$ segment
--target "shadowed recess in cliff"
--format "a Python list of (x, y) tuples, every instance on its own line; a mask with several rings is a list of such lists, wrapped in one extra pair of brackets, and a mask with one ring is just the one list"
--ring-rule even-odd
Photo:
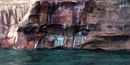
[[(82, 30), (84, 29), (80, 29), (84, 27), (79, 26), (79, 28), (77, 31), (76, 28), (72, 26), (71, 28), (67, 29), (68, 30), (61, 28), (64, 26), (57, 24), (52, 24), (50, 25), (45, 25), (41, 26), (45, 29), (40, 30), (39, 31), (38, 33), (43, 35), (42, 36), (38, 43), (35, 45), (35, 48), (54, 48), (59, 46), (70, 47), (76, 47), (74, 46), (79, 45), (83, 43), (84, 43), (87, 38), (86, 36), (87, 36), (89, 31), (86, 29)], [(70, 32), (72, 31), (75, 31), (71, 33)], [(45, 27), (45, 28), (43, 27), (46, 26)], [(68, 31), (69, 29), (70, 31)], [(74, 28), (76, 29), (73, 29)]]

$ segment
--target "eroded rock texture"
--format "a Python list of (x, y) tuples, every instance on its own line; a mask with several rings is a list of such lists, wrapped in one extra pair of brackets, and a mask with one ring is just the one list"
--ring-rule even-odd
[(130, 49), (129, 44), (130, 46), (129, 38), (130, 32), (129, 34), (130, 28), (130, 1), (128, 0), (77, 0), (71, 0), (73, 1), (67, 0), (51, 0), (49, 1), (41, 0), (39, 1), (35, 1), (31, 2), (25, 1), (21, 3), (16, 4), (18, 3), (13, 4), (13, 3), (4, 4), (4, 3), (0, 4), (2, 6), (0, 9), (0, 23), (1, 27), (0, 36), (1, 34), (0, 41), (0, 46), (3, 48), (12, 47), (16, 49), (19, 48), (29, 49), (42, 48), (61, 48), (68, 49), (72, 48), (79, 49), (96, 49), (115, 50), (126, 49)]

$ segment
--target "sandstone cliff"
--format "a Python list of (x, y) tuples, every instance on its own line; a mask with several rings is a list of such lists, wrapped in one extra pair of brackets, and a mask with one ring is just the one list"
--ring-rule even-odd
[[(98, 49), (113, 50), (126, 49), (130, 49), (129, 44), (130, 46), (129, 38), (130, 32), (129, 34), (130, 28), (130, 1), (128, 0), (48, 0), (33, 1), (31, 0), (22, 0), (18, 2), (17, 3), (17, 0), (10, 1), (0, 1), (1, 2), (0, 15), (0, 26), (1, 24), (0, 31), (0, 46), (3, 48), (11, 47), (18, 48), (32, 49), (37, 48), (62, 48), (67, 49), (71, 48), (82, 49)], [(4, 2), (9, 2), (7, 3)]]

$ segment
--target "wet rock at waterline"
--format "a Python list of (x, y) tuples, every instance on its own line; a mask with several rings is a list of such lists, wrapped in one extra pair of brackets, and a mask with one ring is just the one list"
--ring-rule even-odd
[(130, 5), (129, 0), (112, 0), (114, 1), (108, 0), (104, 0), (106, 1), (100, 0), (61, 0), (52, 0), (48, 1), (44, 0), (37, 1), (33, 1), (25, 0), (27, 1), (22, 1), (18, 2), (14, 1), (15, 2), (10, 2), (6, 4), (4, 2), (6, 1), (1, 1), (0, 16), (0, 45), (1, 48), (13, 47), (15, 49), (27, 49), (46, 48), (50, 48), (50, 49), (54, 48), (73, 49), (71, 48), (78, 49), (98, 49), (111, 50), (130, 49), (130, 41), (129, 37), (130, 33), (130, 15)]

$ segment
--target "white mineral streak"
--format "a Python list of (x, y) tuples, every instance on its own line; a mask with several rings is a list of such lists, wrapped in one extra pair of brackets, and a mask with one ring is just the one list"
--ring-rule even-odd
[(38, 44), (37, 42), (34, 46), (34, 49), (36, 49)]
[(57, 36), (56, 43), (55, 47), (63, 45), (64, 41), (64, 37), (62, 36)]
[(9, 40), (9, 44), (15, 44), (17, 41), (18, 37), (17, 33), (18, 25), (13, 25), (15, 26), (11, 26), (9, 30), (8, 36), (10, 39)]
[(74, 46), (79, 45), (85, 42), (87, 38), (87, 37), (82, 35), (82, 31), (80, 32), (79, 32), (77, 37), (75, 37), (75, 42), (74, 40), (75, 44), (74, 42), (73, 47), (76, 47)]
[(19, 23), (19, 25), (23, 25), (23, 24), (27, 23), (28, 18), (31, 13), (31, 11), (34, 6), (31, 5), (33, 4), (29, 4), (29, 8), (28, 11)]
[(77, 18), (76, 23), (79, 23), (80, 17), (80, 10), (85, 8), (85, 2), (83, 0), (83, 2), (75, 6), (74, 7), (75, 11), (76, 9), (77, 14)]
[(59, 15), (63, 15), (61, 16), (72, 14), (70, 12), (70, 8), (66, 8), (63, 6), (64, 7), (59, 7), (58, 10), (64, 12)]
[[(79, 24), (80, 18), (80, 10), (85, 8), (85, 2), (83, 0), (83, 2), (75, 6), (74, 7), (75, 11), (76, 9), (76, 18), (77, 16), (76, 20), (77, 18), (76, 23)], [(76, 38), (74, 37), (73, 47), (75, 47), (76, 43)]]

